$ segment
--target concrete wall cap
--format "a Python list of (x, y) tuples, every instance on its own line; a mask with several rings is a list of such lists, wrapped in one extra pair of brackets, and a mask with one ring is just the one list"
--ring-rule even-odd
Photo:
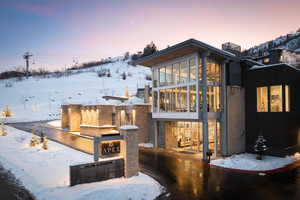
[(139, 128), (137, 126), (133, 125), (124, 125), (120, 127), (120, 130), (138, 130)]

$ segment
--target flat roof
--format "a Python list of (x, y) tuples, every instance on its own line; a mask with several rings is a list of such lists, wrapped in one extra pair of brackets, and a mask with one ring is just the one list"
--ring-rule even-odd
[(260, 66), (256, 65), (253, 66), (249, 69), (252, 70), (265, 69), (277, 67), (288, 67), (298, 72), (300, 72), (300, 69), (297, 68), (293, 66), (286, 63), (275, 63), (277, 64), (272, 64)]
[(234, 54), (230, 53), (230, 52), (219, 49), (207, 44), (197, 40), (193, 39), (190, 39), (172, 46), (157, 52), (151, 55), (140, 58), (133, 62), (136, 64), (150, 67), (160, 63), (180, 57), (184, 56), (185, 55), (197, 52), (203, 52), (207, 51), (211, 53), (213, 57), (219, 57), (217, 58), (224, 59), (236, 60), (239, 58)]

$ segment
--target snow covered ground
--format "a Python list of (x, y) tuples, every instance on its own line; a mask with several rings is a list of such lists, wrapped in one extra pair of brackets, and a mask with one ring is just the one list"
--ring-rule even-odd
[[(118, 104), (121, 102), (115, 101), (105, 101), (102, 96), (107, 95), (124, 96), (127, 87), (129, 94), (136, 94), (137, 87), (141, 88), (146, 85), (150, 85), (152, 81), (146, 80), (146, 76), (151, 74), (150, 69), (142, 66), (133, 66), (124, 61), (119, 61), (82, 70), (76, 70), (81, 72), (69, 76), (57, 78), (53, 77), (52, 78), (30, 77), (21, 81), (17, 81), (14, 79), (0, 80), (0, 92), (1, 96), (0, 101), (0, 112), (7, 106), (13, 111), (13, 117), (6, 119), (10, 122), (20, 122), (56, 119), (60, 119), (60, 108), (61, 104), (77, 103), (84, 104)], [(109, 69), (111, 73), (111, 77), (98, 77), (97, 71), (103, 69)], [(133, 98), (127, 103), (138, 102), (137, 98)], [(125, 81), (121, 77), (122, 72), (127, 74)], [(11, 83), (13, 87), (5, 87), (6, 83)], [(140, 100), (141, 104), (144, 101)]]
[(106, 181), (94, 183), (78, 185), (73, 187), (69, 187), (69, 166), (94, 161), (92, 156), (72, 149), (57, 143), (49, 141), (49, 150), (43, 150), (41, 146), (35, 147), (29, 147), (29, 143), (31, 138), (31, 134), (6, 126), (8, 132), (8, 136), (0, 136), (0, 162), (6, 169), (11, 171), (23, 184), (29, 190), (40, 200), (54, 199), (57, 200), (83, 200), (90, 199), (88, 200), (116, 199), (120, 200), (137, 199), (153, 199), (162, 192), (162, 187), (154, 180), (145, 174), (139, 173), (139, 175), (128, 179), (123, 178), (113, 179)]
[(245, 154), (241, 154), (233, 155), (230, 157), (224, 159), (220, 159), (212, 160), (210, 164), (226, 168), (239, 169), (243, 170), (262, 171), (266, 171), (281, 168), (298, 160), (300, 160), (300, 154), (298, 153), (292, 156), (285, 157), (285, 158), (270, 156), (263, 156), (263, 160), (257, 160), (256, 157), (258, 155), (246, 153)]
[(152, 148), (155, 146), (151, 143), (140, 143), (139, 146), (140, 147)]

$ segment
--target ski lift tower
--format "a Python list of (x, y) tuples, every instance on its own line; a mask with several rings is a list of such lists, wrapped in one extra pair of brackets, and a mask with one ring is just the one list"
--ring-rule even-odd
[(29, 61), (30, 57), (34, 56), (28, 52), (26, 52), (23, 56), (24, 60), (25, 58), (26, 64), (26, 79), (28, 79), (29, 69)]

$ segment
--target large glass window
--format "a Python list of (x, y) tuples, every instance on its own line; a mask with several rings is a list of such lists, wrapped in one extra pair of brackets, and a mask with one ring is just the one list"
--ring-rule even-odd
[(290, 89), (288, 85), (286, 85), (285, 88), (285, 111), (288, 112), (290, 111)]
[(215, 82), (219, 82), (220, 80), (220, 64), (212, 59), (207, 59), (207, 81)]
[(153, 112), (157, 112), (158, 110), (158, 92), (156, 91), (154, 91), (153, 96)]
[(188, 73), (188, 65), (187, 67), (185, 60), (184, 62), (180, 62), (180, 83), (187, 83), (188, 81), (189, 74)]
[(202, 73), (203, 69), (202, 71), (203, 66), (202, 65), (202, 61), (201, 56), (198, 60), (199, 64), (198, 62), (199, 66), (199, 80), (202, 80)]
[(220, 87), (212, 86), (208, 86), (207, 91), (207, 100), (208, 108), (208, 112), (220, 112)]
[(178, 101), (179, 101), (178, 104), (177, 112), (186, 112), (188, 111), (188, 107), (187, 94), (188, 94), (187, 91), (187, 87), (181, 87), (180, 89)]
[(166, 84), (166, 68), (165, 67), (161, 67), (159, 70), (159, 81), (160, 79), (159, 83), (160, 81), (159, 85), (161, 86), (165, 86)]
[(190, 85), (190, 112), (196, 112), (196, 104), (197, 106), (196, 101), (196, 85), (192, 85), (191, 87)]
[(160, 103), (159, 104), (160, 112), (166, 112), (165, 99), (166, 101), (165, 94), (165, 90), (160, 90), (160, 97), (159, 101)]
[(179, 63), (175, 63), (177, 64), (173, 64), (173, 72), (174, 84), (179, 84), (180, 82), (180, 72)]
[(258, 87), (257, 90), (257, 112), (268, 112), (268, 88), (266, 87)]
[(155, 89), (158, 85), (158, 76), (159, 78), (158, 74), (158, 70), (159, 69), (155, 68), (153, 70), (153, 86)]
[(282, 96), (282, 86), (280, 85), (276, 86), (271, 86), (270, 89), (270, 98), (271, 108), (271, 112), (282, 112), (282, 106), (283, 108), (282, 103), (283, 105)]
[(190, 81), (196, 81), (196, 68), (195, 59), (194, 58), (192, 59), (189, 60), (190, 76)]
[(173, 83), (173, 76), (172, 69), (172, 65), (168, 66), (166, 68), (166, 85), (172, 85)]

